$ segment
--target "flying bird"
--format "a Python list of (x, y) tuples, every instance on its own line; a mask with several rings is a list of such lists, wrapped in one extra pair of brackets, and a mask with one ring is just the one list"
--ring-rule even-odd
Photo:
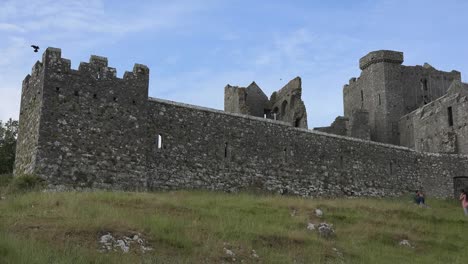
[(34, 52), (38, 52), (39, 48), (39, 46), (33, 45), (30, 46), (34, 49)]

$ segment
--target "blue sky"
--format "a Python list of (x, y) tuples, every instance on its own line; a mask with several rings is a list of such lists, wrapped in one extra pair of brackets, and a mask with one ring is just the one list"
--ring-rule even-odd
[[(351, 77), (359, 76), (358, 59), (370, 51), (384, 49), (404, 51), (406, 65), (422, 65), (425, 61), (438, 69), (449, 71), (453, 69), (461, 71), (463, 80), (468, 72), (468, 20), (466, 16), (468, 1), (395, 0), (389, 1), (215, 1), (127, 1), (85, 0), (80, 1), (32, 0), (0, 0), (0, 120), (18, 117), (22, 79), (29, 73), (35, 61), (40, 59), (43, 49), (49, 46), (61, 48), (63, 57), (71, 59), (73, 68), (77, 68), (80, 61), (88, 61), (91, 54), (108, 57), (110, 66), (117, 68), (118, 77), (131, 68), (135, 62), (150, 66), (150, 96), (219, 109), (223, 109), (223, 91), (226, 84), (246, 86), (255, 80), (268, 96), (298, 75), (302, 78), (304, 100), (308, 111), (309, 127), (329, 125), (336, 116), (343, 114), (342, 87)], [(31, 43), (42, 47), (41, 53), (32, 53)]]

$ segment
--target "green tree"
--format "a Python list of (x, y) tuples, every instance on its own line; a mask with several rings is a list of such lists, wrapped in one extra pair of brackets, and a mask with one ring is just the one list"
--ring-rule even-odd
[(16, 147), (16, 141), (18, 129), (18, 121), (10, 119), (4, 124), (0, 119), (0, 174), (8, 174), (13, 172), (13, 168), (14, 164)]

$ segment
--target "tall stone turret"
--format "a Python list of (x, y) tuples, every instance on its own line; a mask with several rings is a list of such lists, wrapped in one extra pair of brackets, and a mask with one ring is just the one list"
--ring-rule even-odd
[(26, 76), (23, 82), (18, 140), (16, 156), (15, 174), (33, 173), (45, 179), (52, 185), (65, 185), (79, 187), (93, 187), (93, 184), (116, 186), (120, 189), (132, 189), (127, 182), (118, 182), (119, 177), (133, 178), (136, 186), (143, 186), (146, 178), (146, 154), (148, 150), (146, 135), (149, 70), (145, 65), (135, 64), (132, 72), (125, 72), (123, 78), (117, 78), (115, 68), (108, 67), (107, 58), (92, 55), (88, 63), (81, 62), (78, 70), (70, 69), (70, 60), (62, 58), (60, 49), (49, 48), (43, 54), (42, 61), (35, 64), (31, 75)]
[(398, 122), (402, 116), (435, 99), (445, 94), (452, 81), (461, 79), (460, 73), (456, 71), (448, 72), (439, 71), (427, 64), (423, 66), (407, 66), (401, 65), (404, 61), (402, 52), (383, 50), (371, 52), (359, 60), (359, 66), (362, 71), (359, 78), (351, 78), (348, 84), (343, 87), (344, 111), (344, 116), (350, 118), (355, 110), (368, 111), (370, 134), (371, 140), (399, 145), (399, 137)]

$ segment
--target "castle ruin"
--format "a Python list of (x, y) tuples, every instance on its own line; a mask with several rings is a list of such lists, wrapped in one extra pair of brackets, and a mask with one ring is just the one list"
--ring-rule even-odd
[(359, 61), (362, 72), (360, 78), (352, 78), (344, 88), (345, 117), (338, 117), (330, 127), (307, 130), (306, 110), (301, 99), (301, 81), (298, 77), (268, 98), (254, 82), (246, 88), (227, 86), (225, 90), (225, 111), (217, 110), (148, 97), (149, 68), (136, 63), (131, 72), (126, 72), (120, 79), (104, 57), (92, 56), (87, 63), (82, 62), (77, 70), (71, 69), (69, 60), (62, 58), (60, 49), (48, 48), (23, 82), (15, 170), (15, 175), (35, 174), (46, 180), (50, 188), (144, 190), (201, 189), (231, 191), (251, 189), (306, 196), (398, 196), (421, 188), (432, 196), (451, 197), (462, 187), (468, 185), (468, 162), (466, 136), (467, 85), (460, 82), (460, 72), (439, 72), (429, 65), (411, 67), (401, 65), (404, 56), (401, 52), (381, 51), (371, 52)]
[(247, 88), (227, 85), (225, 88), (225, 94), (224, 111), (272, 119), (287, 122), (296, 127), (307, 128), (307, 115), (305, 105), (301, 98), (302, 92), (301, 81), (300, 77), (296, 77), (285, 86), (278, 91), (273, 92), (269, 99), (255, 82), (252, 82)]

